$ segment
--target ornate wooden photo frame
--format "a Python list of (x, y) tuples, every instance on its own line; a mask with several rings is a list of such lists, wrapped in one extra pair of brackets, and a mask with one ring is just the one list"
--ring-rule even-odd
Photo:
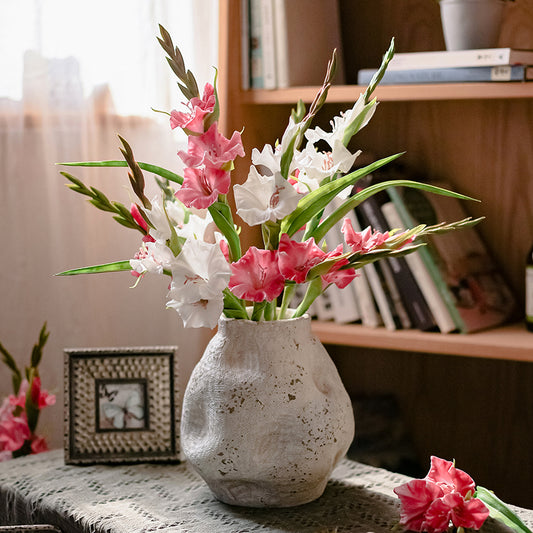
[(65, 412), (64, 440), (65, 464), (74, 464), (152, 462), (178, 462), (180, 458), (179, 433), (179, 419), (180, 413), (178, 383), (177, 347), (173, 346), (157, 347), (97, 348), (64, 349)]

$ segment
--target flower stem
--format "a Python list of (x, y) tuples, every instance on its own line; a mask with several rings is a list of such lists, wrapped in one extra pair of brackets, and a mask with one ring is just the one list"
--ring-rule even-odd
[(286, 312), (288, 308), (292, 298), (296, 290), (296, 284), (292, 283), (290, 284), (286, 284), (283, 293), (282, 301), (279, 314), (279, 319), (281, 320), (286, 318)]
[(293, 317), (294, 318), (302, 316), (308, 310), (310, 306), (313, 302), (322, 292), (322, 281), (320, 277), (317, 277), (310, 282), (303, 300), (294, 312)]

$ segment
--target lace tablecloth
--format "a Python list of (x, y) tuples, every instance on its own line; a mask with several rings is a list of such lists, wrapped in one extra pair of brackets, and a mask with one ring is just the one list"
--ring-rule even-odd
[[(322, 497), (314, 502), (296, 508), (276, 509), (254, 509), (228, 506), (216, 500), (202, 480), (185, 464), (172, 465), (158, 464), (71, 466), (64, 464), (62, 450), (57, 450), (0, 463), (0, 525), (48, 523), (57, 526), (64, 532), (117, 533), (157, 532), (248, 533), (259, 531), (305, 533), (327, 533), (360, 532), (390, 533), (399, 516), (399, 501), (391, 490), (408, 479), (404, 476), (344, 459), (336, 469)], [(507, 529), (489, 519), (483, 528), (484, 533), (509, 533)], [(531, 529), (533, 525), (533, 511), (519, 510), (521, 516)]]

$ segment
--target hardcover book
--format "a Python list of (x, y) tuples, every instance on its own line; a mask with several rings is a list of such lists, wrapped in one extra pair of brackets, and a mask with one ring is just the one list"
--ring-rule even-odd
[[(522, 65), (503, 65), (497, 66), (459, 67), (398, 70), (387, 70), (381, 81), (381, 85), (388, 84), (413, 84), (436, 83), (494, 82), (525, 81), (533, 79), (533, 67)], [(363, 69), (358, 71), (358, 85), (368, 85), (378, 69)]]
[(339, 8), (337, 0), (273, 0), (274, 10), (276, 50), (276, 64), (277, 84), (279, 88), (308, 85), (321, 85), (325, 75), (328, 62), (332, 56), (333, 50), (337, 49), (337, 69), (334, 83), (344, 83), (344, 69), (342, 57), (342, 45), (340, 27)]
[[(462, 333), (472, 332), (496, 326), (506, 322), (514, 313), (516, 306), (515, 298), (481, 238), (476, 227), (472, 227), (438, 236), (428, 242), (427, 251), (431, 253), (432, 273), (438, 272), (447, 288), (449, 295), (453, 299), (460, 321), (459, 328)], [(468, 216), (462, 201), (453, 198), (427, 193), (419, 189), (397, 188), (398, 192), (412, 223), (434, 224), (439, 220), (449, 221), (460, 220)], [(439, 186), (450, 189), (447, 183), (433, 183)]]
[(446, 51), (436, 51), (401, 53), (396, 53), (388, 65), (388, 70), (401, 70), (416, 69), (462, 67), (512, 65), (533, 65), (533, 50), (528, 50), (508, 48), (489, 48), (485, 49), (477, 49)]
[[(445, 283), (436, 279), (431, 273), (427, 262), (432, 260), (423, 256), (430, 252), (424, 247), (404, 257), (423, 294), (441, 333), (449, 333), (458, 329), (462, 323), (459, 317), (454, 318), (457, 313), (454, 300), (448, 294), (448, 289)], [(412, 225), (408, 216), (403, 210), (404, 219), (401, 215), (397, 205), (401, 200), (398, 192), (394, 187), (387, 191), (392, 200), (383, 204), (381, 209), (391, 228), (397, 228), (403, 230)], [(440, 276), (437, 271), (436, 276)]]
[[(405, 258), (402, 257), (398, 258), (392, 257), (383, 262), (390, 268), (395, 283), (401, 299), (397, 306), (403, 305), (409, 317), (412, 327), (425, 331), (431, 330), (436, 328), (435, 320), (423, 294), (416, 280), (411, 271)], [(364, 224), (369, 225), (374, 229), (384, 233), (391, 229), (381, 210), (381, 205), (389, 199), (386, 193), (379, 193), (367, 199), (355, 209), (360, 211), (365, 220)], [(365, 177), (365, 185), (370, 185), (372, 177), (368, 181)]]

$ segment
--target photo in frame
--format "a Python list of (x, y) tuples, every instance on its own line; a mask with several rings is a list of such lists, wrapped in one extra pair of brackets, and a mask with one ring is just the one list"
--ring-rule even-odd
[(64, 350), (65, 412), (64, 456), (66, 464), (122, 463), (142, 462), (180, 462), (179, 429), (180, 410), (178, 384), (177, 346), (154, 347), (98, 348), (70, 348)]

